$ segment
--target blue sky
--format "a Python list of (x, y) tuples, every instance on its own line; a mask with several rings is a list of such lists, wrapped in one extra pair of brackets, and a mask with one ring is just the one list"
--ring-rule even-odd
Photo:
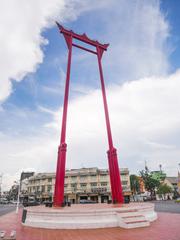
[[(2, 14), (8, 7), (9, 15), (1, 14), (2, 21), (6, 28), (2, 27), (1, 32), (5, 37), (1, 39), (2, 53), (1, 83), (3, 87), (0, 93), (0, 142), (2, 161), (2, 172), (6, 175), (6, 179), (12, 179), (23, 170), (33, 169), (37, 171), (54, 171), (56, 164), (56, 154), (59, 138), (67, 58), (67, 49), (65, 41), (54, 23), (57, 19), (66, 27), (80, 33), (85, 33), (90, 37), (105, 43), (110, 43), (108, 50), (103, 56), (103, 66), (112, 123), (112, 127), (115, 145), (120, 153), (119, 161), (121, 167), (129, 167), (132, 172), (137, 172), (144, 167), (144, 163), (146, 159), (151, 169), (157, 169), (159, 164), (163, 165), (164, 169), (170, 175), (176, 175), (179, 158), (179, 134), (180, 130), (178, 106), (179, 100), (179, 94), (175, 95), (179, 81), (180, 53), (180, 32), (179, 28), (180, 18), (179, 14), (180, 4), (177, 0), (128, 1), (122, 0), (84, 2), (77, 0), (71, 1), (60, 0), (46, 1), (43, 5), (39, 0), (37, 5), (34, 1), (28, 6), (30, 10), (26, 13), (27, 7), (25, 3), (21, 4), (17, 3), (9, 8), (6, 2), (3, 3)], [(101, 95), (97, 61), (95, 56), (77, 49), (73, 48), (70, 91), (70, 106), (68, 114), (68, 127), (67, 141), (70, 147), (67, 163), (68, 168), (86, 166), (92, 166), (107, 167), (106, 153), (107, 143)], [(8, 23), (13, 25), (11, 33), (7, 31)], [(172, 164), (167, 160), (171, 158)], [(95, 146), (96, 150), (90, 150)]]
[(180, 7), (180, 2), (177, 0), (172, 1), (170, 0), (163, 0), (165, 1), (161, 1), (161, 8), (162, 10), (165, 14), (167, 19), (170, 24), (170, 28), (171, 36), (169, 40), (170, 44), (171, 44), (174, 51), (171, 53), (170, 57), (170, 61), (172, 69), (172, 71), (175, 71), (180, 65), (180, 31), (179, 27), (180, 21), (179, 13)]
[[(51, 28), (43, 31), (42, 36), (48, 39), (48, 44), (42, 47), (44, 54), (44, 58), (43, 63), (39, 65), (36, 72), (27, 76), (20, 82), (13, 82), (13, 92), (3, 104), (5, 108), (11, 107), (11, 105), (16, 105), (16, 107), (24, 107), (31, 110), (42, 104), (46, 107), (57, 109), (62, 104), (63, 98), (63, 83), (60, 77), (60, 67), (64, 72), (66, 71), (67, 49), (63, 36), (60, 35), (56, 25)], [(164, 0), (160, 2), (161, 9), (170, 25), (170, 36), (166, 43), (172, 51), (169, 57), (171, 67), (170, 71), (174, 71), (179, 68), (180, 64), (180, 31), (179, 27), (180, 21), (179, 13), (180, 5), (179, 1)], [(104, 32), (105, 26), (101, 20), (101, 16), (93, 16), (95, 15), (94, 11), (82, 15), (75, 21), (65, 22), (64, 24), (68, 29), (72, 29), (76, 32), (82, 33), (86, 32), (90, 36), (95, 39), (99, 39), (103, 42), (110, 42), (112, 36), (105, 36)], [(72, 60), (73, 64), (72, 66), (71, 83), (78, 83), (95, 88), (100, 88), (97, 72), (97, 64), (94, 64), (93, 68), (84, 66), (85, 70), (77, 63)], [(60, 93), (55, 95), (48, 95), (44, 88), (48, 87), (53, 89), (59, 87)], [(85, 80), (87, 72), (92, 81), (87, 81)], [(107, 84), (113, 82), (113, 79), (106, 78)], [(73, 54), (79, 53), (80, 55), (81, 51), (74, 49)], [(109, 73), (104, 68), (105, 75)], [(91, 59), (95, 60), (95, 55)], [(76, 95), (76, 91), (71, 93)], [(107, 51), (111, 51), (110, 47)], [(97, 18), (97, 24), (95, 18)]]
[[(60, 35), (56, 25), (49, 29), (45, 29), (42, 33), (43, 37), (48, 40), (48, 44), (44, 46), (41, 46), (44, 56), (43, 63), (39, 65), (36, 72), (28, 74), (19, 82), (13, 81), (12, 93), (4, 103), (3, 101), (3, 108), (11, 111), (16, 111), (16, 108), (24, 109), (31, 111), (36, 111), (39, 105), (53, 110), (57, 110), (61, 106), (63, 101), (64, 79), (60, 71), (66, 72), (67, 49), (66, 44), (62, 35)], [(95, 88), (95, 89), (100, 87), (98, 76), (96, 58), (88, 53), (83, 53), (81, 50), (73, 49), (73, 57), (72, 61), (71, 78), (71, 86), (70, 97), (73, 97), (79, 94), (83, 94), (80, 88), (79, 92), (76, 86), (75, 90), (72, 86), (80, 84), (85, 87)], [(76, 32), (82, 33), (86, 32), (92, 38), (107, 43), (115, 42), (116, 35), (110, 36), (105, 34), (107, 26), (104, 22), (104, 15), (95, 9), (95, 10), (82, 14), (74, 21), (68, 21), (63, 24), (68, 28), (72, 29)], [(170, 24), (171, 32), (171, 37), (167, 41), (167, 45), (170, 49), (172, 44), (173, 52), (169, 55), (170, 63), (170, 71), (175, 71), (179, 66), (178, 56), (180, 51), (178, 35), (179, 30), (178, 25), (179, 21), (178, 10), (179, 5), (178, 1), (165, 1), (167, 0), (161, 2), (161, 8)], [(104, 73), (106, 77), (106, 85), (117, 82), (116, 69), (109, 67), (106, 65), (104, 69)], [(118, 76), (118, 81), (123, 82), (127, 80), (134, 80), (134, 75), (129, 76), (128, 69), (124, 69), (122, 74)], [(33, 123), (41, 125), (48, 120), (46, 116), (40, 116), (39, 121), (32, 119)], [(88, 59), (85, 63), (79, 62), (76, 58), (76, 54), (84, 55), (84, 57)], [(106, 8), (107, 16), (113, 14), (113, 8), (108, 10)], [(105, 58), (108, 58), (108, 53), (106, 54)], [(11, 124), (15, 123), (13, 118)], [(111, 51), (111, 44), (108, 50)], [(92, 65), (88, 65), (90, 61)], [(7, 118), (4, 119), (7, 123)], [(19, 124), (16, 121), (15, 125)]]

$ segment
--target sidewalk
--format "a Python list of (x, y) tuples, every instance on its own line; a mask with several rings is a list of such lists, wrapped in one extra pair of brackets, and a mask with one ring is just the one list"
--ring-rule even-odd
[(83, 230), (56, 230), (38, 229), (27, 227), (21, 226), (21, 217), (22, 211), (17, 215), (13, 212), (0, 217), (0, 230), (6, 230), (8, 234), (13, 230), (16, 230), (17, 234), (17, 240), (180, 240), (180, 214), (160, 213), (158, 215), (158, 220), (152, 223), (150, 227), (145, 228), (133, 229), (127, 229), (129, 230), (119, 228), (115, 228)]

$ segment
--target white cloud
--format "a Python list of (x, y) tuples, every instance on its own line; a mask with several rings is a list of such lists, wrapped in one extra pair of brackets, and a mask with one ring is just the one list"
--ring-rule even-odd
[[(138, 166), (138, 160), (142, 161), (147, 160), (148, 164), (151, 169), (156, 169), (161, 162), (168, 174), (176, 174), (180, 153), (179, 147), (180, 117), (180, 109), (179, 111), (180, 98), (178, 90), (180, 86), (180, 70), (174, 74), (164, 78), (153, 77), (127, 83), (121, 86), (116, 85), (108, 89), (108, 96), (110, 111), (110, 117), (112, 121), (112, 130), (114, 138), (115, 146), (118, 150), (119, 156), (120, 166), (127, 166), (133, 171), (143, 167), (144, 163)], [(94, 166), (98, 165), (103, 166), (107, 162), (105, 153), (108, 148), (104, 116), (101, 95), (101, 91), (96, 91), (92, 93), (71, 102), (69, 109), (67, 135), (67, 140), (69, 147), (69, 165), (75, 167), (78, 163)], [(59, 130), (59, 112), (56, 116), (56, 120), (53, 124)]]
[[(147, 76), (154, 74), (166, 73), (168, 69), (167, 52), (165, 45), (169, 33), (168, 25), (160, 11), (157, 1), (148, 1), (142, 2), (138, 0), (134, 2), (121, 0), (122, 1), (95, 1), (65, 0), (54, 0), (50, 1), (34, 0), (27, 2), (19, 0), (12, 1), (8, 0), (1, 1), (0, 20), (0, 43), (1, 47), (0, 52), (1, 59), (0, 82), (1, 86), (0, 91), (0, 102), (8, 97), (12, 90), (12, 80), (21, 81), (28, 73), (35, 72), (38, 66), (43, 60), (43, 52), (41, 47), (49, 42), (41, 35), (43, 30), (51, 26), (55, 20), (66, 21), (75, 19), (82, 13), (93, 10), (97, 11), (102, 8), (103, 10), (94, 15), (95, 20), (100, 15), (96, 22), (102, 21), (98, 24), (102, 24), (105, 29), (103, 33), (99, 33), (102, 38), (110, 40), (111, 44), (110, 55), (107, 56), (106, 63), (111, 69), (111, 72), (115, 71), (118, 76), (120, 72), (123, 79), (135, 79), (143, 76)], [(116, 69), (112, 69), (113, 65)], [(107, 17), (111, 15), (111, 18)]]
[(54, 171), (56, 167), (54, 163), (55, 163), (57, 146), (58, 143), (57, 138), (57, 134), (53, 132), (49, 133), (48, 131), (43, 134), (43, 130), (38, 136), (21, 136), (17, 135), (16, 137), (8, 136), (1, 133), (0, 136), (1, 161), (1, 173), (3, 173), (3, 187), (6, 189), (11, 185), (14, 180), (18, 180), (21, 172), (27, 170), (29, 171), (33, 169), (37, 171)]
[(159, 1), (121, 1), (121, 4), (117, 1), (114, 7), (116, 9), (114, 14), (114, 9), (110, 10), (111, 15), (110, 19), (104, 16), (103, 20), (107, 30), (104, 34), (104, 39), (109, 39), (110, 45), (108, 52), (104, 55), (107, 72), (111, 80), (111, 76), (112, 72), (116, 80), (116, 82), (128, 80), (133, 80), (154, 75), (165, 75), (168, 73), (170, 66), (169, 67), (168, 57), (170, 53), (170, 46), (167, 45), (167, 40), (170, 35), (169, 24), (160, 10)]
[(0, 52), (1, 60), (0, 58), (1, 65), (0, 82), (1, 86), (0, 95), (0, 101), (1, 101), (8, 97), (12, 90), (11, 82), (12, 78), (18, 81), (22, 80), (27, 73), (36, 71), (37, 64), (41, 63), (43, 59), (43, 54), (41, 49), (39, 48), (48, 42), (41, 35), (41, 31), (49, 24), (48, 20), (52, 15), (56, 16), (59, 9), (63, 8), (64, 1), (59, 1), (59, 7), (58, 5), (58, 1), (55, 0), (51, 1), (34, 1), (26, 2), (18, 0), (12, 1), (5, 0), (1, 2), (0, 25), (0, 42), (1, 48)]
[[(157, 76), (166, 76), (170, 71), (171, 67), (169, 61), (169, 56), (171, 52), (170, 39), (170, 29), (169, 24), (160, 8), (160, 4), (159, 1), (142, 1), (138, 0), (134, 1), (120, 0), (118, 1), (113, 1), (106, 8), (101, 11), (94, 11), (95, 14), (87, 15), (88, 20), (84, 17), (80, 19), (85, 22), (81, 27), (81, 32), (87, 31), (88, 36), (95, 39), (97, 38), (101, 42), (106, 42), (110, 43), (108, 50), (103, 56), (103, 63), (107, 84), (117, 83), (118, 84), (126, 81), (135, 80), (146, 77)], [(87, 54), (74, 48), (73, 51), (73, 62), (72, 73), (75, 72), (73, 81), (80, 81), (85, 85), (89, 85), (99, 87), (96, 76), (97, 68), (97, 62), (94, 55)]]
[(26, 168), (28, 169), (20, 169), (16, 172), (14, 174), (10, 174), (8, 173), (2, 174), (2, 189), (5, 190), (9, 190), (12, 186), (13, 185), (18, 183), (20, 179), (21, 174), (23, 171), (26, 172), (36, 172), (36, 169), (30, 168)]
[[(176, 175), (179, 161), (180, 151), (179, 139), (180, 127), (180, 112), (179, 108), (180, 100), (179, 90), (180, 86), (180, 70), (172, 75), (164, 78), (147, 78), (136, 81), (126, 83), (122, 86), (116, 85), (107, 89), (108, 100), (111, 120), (114, 145), (118, 150), (118, 154), (120, 167), (129, 167), (132, 173), (141, 170), (144, 166), (144, 161), (146, 161), (151, 170), (158, 169), (159, 164), (162, 164), (164, 170), (170, 175)], [(86, 95), (75, 99), (70, 103), (68, 112), (67, 135), (67, 142), (68, 146), (67, 157), (67, 167), (72, 168), (94, 166), (103, 167), (107, 166), (107, 159), (106, 152), (108, 149), (104, 115), (102, 101), (102, 97), (99, 89)], [(41, 108), (41, 111), (45, 111), (54, 116), (54, 120), (49, 125), (42, 128), (37, 136), (22, 136), (16, 139), (1, 134), (0, 139), (1, 158), (5, 164), (1, 164), (1, 170), (5, 173), (8, 165), (8, 171), (11, 175), (20, 168), (25, 169), (31, 167), (39, 171), (55, 171), (61, 125), (62, 109), (54, 113), (45, 109)]]
[[(1, 84), (0, 93), (0, 102), (5, 100), (10, 94), (12, 90), (12, 80), (21, 81), (29, 73), (37, 71), (38, 64), (42, 63), (44, 54), (41, 47), (49, 42), (42, 36), (42, 31), (47, 28), (52, 26), (57, 19), (61, 21), (74, 20), (83, 11), (87, 11), (93, 9), (96, 5), (90, 5), (88, 1), (84, 2), (77, 0), (45, 0), (33, 0), (29, 1), (17, 0), (12, 1), (10, 0), (1, 0), (0, 19), (0, 86)], [(98, 3), (96, 7), (101, 7), (107, 4), (104, 3)]]

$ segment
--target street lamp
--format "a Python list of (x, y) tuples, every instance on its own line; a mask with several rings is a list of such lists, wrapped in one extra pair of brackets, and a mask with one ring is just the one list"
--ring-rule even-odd
[(16, 214), (18, 214), (19, 207), (20, 199), (20, 180), (19, 183), (15, 181), (15, 183), (19, 184), (17, 185), (18, 187), (18, 194), (16, 208)]
[(0, 174), (0, 199), (2, 196), (2, 180), (3, 174)]

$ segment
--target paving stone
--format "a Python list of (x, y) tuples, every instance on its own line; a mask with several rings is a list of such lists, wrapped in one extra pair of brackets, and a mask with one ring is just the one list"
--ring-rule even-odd
[(21, 221), (22, 211), (20, 211), (18, 215), (13, 212), (0, 217), (0, 230), (5, 231), (9, 236), (13, 229), (16, 231), (16, 239), (19, 240), (76, 240), (136, 240), (180, 240), (180, 214), (162, 213), (158, 213), (158, 220), (152, 223), (150, 227), (145, 228), (133, 229), (110, 228), (104, 229), (68, 230), (55, 230), (39, 229), (21, 226)]

